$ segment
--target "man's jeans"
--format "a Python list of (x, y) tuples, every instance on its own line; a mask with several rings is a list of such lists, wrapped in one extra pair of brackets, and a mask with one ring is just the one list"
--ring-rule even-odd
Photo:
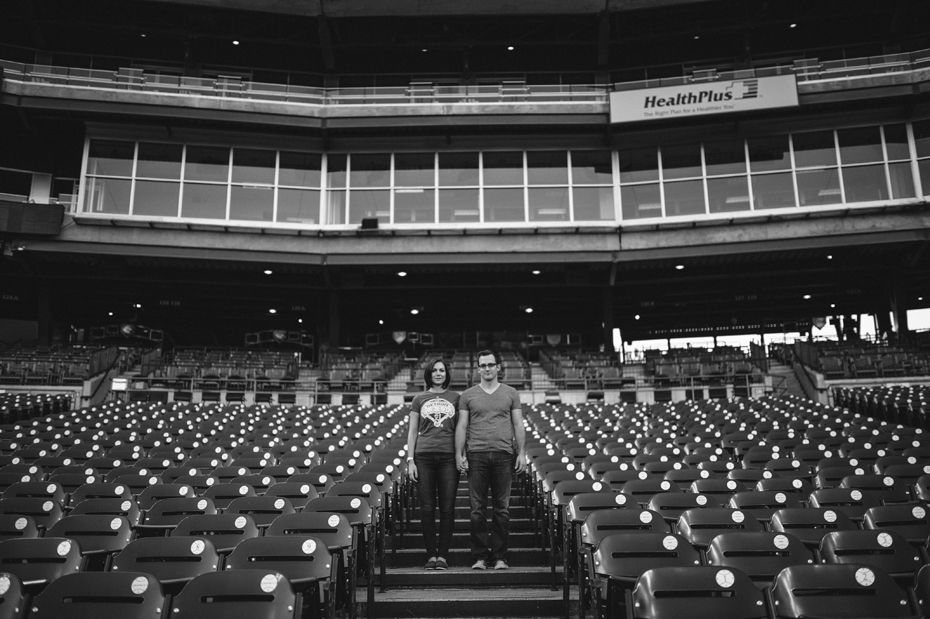
[[(514, 455), (506, 452), (489, 451), (485, 452), (468, 452), (468, 479), (471, 505), (470, 530), (470, 542), (471, 550), (474, 560), (483, 559), (491, 565), (498, 560), (505, 560), (508, 547), (509, 525), (509, 503), (513, 470), (515, 462)], [(489, 541), (486, 511), (489, 488), (491, 493), (492, 520)]]
[[(448, 558), (453, 533), (455, 514), (455, 502), (460, 475), (456, 466), (454, 452), (427, 452), (415, 454), (414, 460), (418, 473), (418, 490), (422, 530), (426, 547), (427, 557), (439, 557)], [(437, 549), (435, 512), (437, 505), (437, 496), (439, 513), (439, 538)]]

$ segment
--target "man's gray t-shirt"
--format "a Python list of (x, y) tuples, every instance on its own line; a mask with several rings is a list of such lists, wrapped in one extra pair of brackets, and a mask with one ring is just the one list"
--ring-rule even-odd
[(466, 448), (470, 452), (497, 451), (511, 453), (515, 452), (511, 410), (522, 409), (519, 394), (514, 388), (500, 383), (498, 387), (491, 395), (484, 391), (479, 384), (466, 390), (460, 395), (459, 410), (468, 410), (469, 416), (466, 439)]

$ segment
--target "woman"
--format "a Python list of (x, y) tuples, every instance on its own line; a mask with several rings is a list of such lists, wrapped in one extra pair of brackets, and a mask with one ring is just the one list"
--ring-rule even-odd
[[(420, 505), (422, 529), (428, 558), (425, 569), (444, 570), (448, 568), (447, 558), (453, 533), (455, 501), (460, 474), (455, 464), (454, 440), (459, 394), (448, 389), (451, 378), (447, 365), (441, 358), (434, 358), (425, 365), (423, 375), (426, 391), (415, 396), (412, 402), (409, 417), (407, 456), (409, 478), (417, 483)], [(437, 544), (435, 513), (437, 505), (439, 510), (439, 531)]]

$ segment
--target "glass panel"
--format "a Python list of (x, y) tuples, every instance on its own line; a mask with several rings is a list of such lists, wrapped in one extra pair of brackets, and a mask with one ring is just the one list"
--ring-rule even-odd
[(435, 223), (435, 189), (396, 189), (394, 199), (394, 223)]
[(278, 198), (277, 221), (287, 223), (299, 223), (316, 224), (319, 211), (320, 192), (313, 190), (278, 189)]
[(661, 198), (659, 184), (650, 184), (621, 187), (621, 193), (622, 215), (624, 220), (643, 218), (662, 217)]
[(780, 173), (776, 174), (752, 175), (752, 189), (754, 197), (754, 206), (755, 210), (766, 209), (795, 207), (795, 200), (793, 182), (791, 173)]
[(479, 200), (479, 191), (475, 189), (444, 189), (439, 192), (439, 211), (440, 222), (476, 222), (480, 221)]
[(525, 222), (523, 189), (486, 189), (484, 193), (485, 222)]
[(884, 126), (884, 132), (888, 159), (892, 161), (899, 160), (910, 159), (910, 154), (907, 136), (906, 127), (903, 123), (894, 125), (888, 125)]
[(922, 192), (924, 196), (930, 195), (930, 159), (918, 161), (918, 165), (922, 188)]
[(869, 166), (843, 167), (843, 176), (846, 201), (850, 203), (855, 202), (863, 202), (888, 199), (888, 194), (884, 166), (880, 165)]
[(205, 185), (185, 183), (183, 191), (182, 208), (182, 216), (193, 218), (226, 219), (226, 209), (227, 187), (222, 185)]
[(925, 157), (930, 156), (930, 120), (926, 121), (914, 122), (913, 127), (917, 157)]
[(710, 176), (715, 175), (746, 173), (746, 159), (743, 140), (729, 140), (709, 143), (704, 144), (706, 174)]
[(656, 148), (645, 148), (641, 149), (623, 150), (619, 151), (620, 177), (621, 183), (628, 183), (646, 181), (655, 181), (659, 179), (658, 166), (658, 152)]
[[(280, 153), (279, 176), (278, 182), (280, 186), (294, 186), (316, 188), (320, 187), (322, 163), (322, 155), (317, 153), (282, 152)], [(342, 157), (344, 161), (344, 156), (338, 156), (334, 158)]]
[(484, 185), (523, 185), (523, 154), (519, 152), (485, 152), (483, 155), (484, 179)]
[(812, 132), (793, 134), (792, 138), (794, 147), (796, 167), (828, 166), (836, 164), (836, 156), (833, 132), (829, 131)]
[(346, 220), (346, 205), (347, 191), (327, 191), (327, 202), (326, 206), (327, 218), (326, 223), (331, 224), (344, 224)]
[(465, 152), (461, 153), (439, 153), (439, 186), (477, 186), (479, 182), (479, 157), (477, 152)]
[(572, 151), (571, 155), (572, 165), (572, 181), (573, 185), (594, 184), (613, 184), (611, 151)]
[(529, 214), (530, 221), (569, 221), (569, 196), (567, 187), (549, 187), (545, 188), (530, 188), (528, 192)]
[(707, 179), (709, 211), (714, 213), (750, 210), (750, 200), (747, 180), (745, 176)]
[(529, 185), (567, 185), (568, 181), (567, 162), (567, 153), (562, 151), (554, 152), (527, 152), (527, 177)]
[(883, 155), (881, 141), (880, 128), (876, 127), (865, 127), (846, 129), (842, 129), (837, 132), (840, 146), (840, 156), (843, 164), (867, 163), (883, 161)]
[(665, 194), (666, 216), (690, 215), (706, 213), (702, 180), (671, 183), (665, 183), (664, 188)]
[(662, 167), (665, 180), (692, 177), (698, 177), (702, 176), (700, 144), (662, 147)]
[(573, 192), (573, 212), (575, 221), (611, 221), (615, 219), (613, 187), (574, 187)]
[(180, 180), (183, 145), (176, 144), (142, 143), (139, 146), (138, 160), (136, 174), (138, 178), (155, 178)]
[(180, 183), (172, 182), (140, 181), (136, 180), (134, 199), (133, 214), (138, 215), (168, 217), (177, 217), (180, 188)]
[(330, 188), (345, 188), (347, 180), (347, 155), (343, 154), (327, 155), (327, 186)]
[(132, 173), (132, 166), (134, 155), (134, 143), (114, 140), (95, 140), (90, 141), (89, 155), (87, 173), (97, 175), (105, 175), (131, 177)]
[(238, 183), (252, 183), (273, 185), (275, 181), (276, 151), (234, 148), (233, 154), (233, 168), (232, 181)]
[(350, 188), (384, 187), (389, 186), (390, 178), (390, 154), (352, 154), (351, 159)]
[(188, 146), (187, 149), (185, 171), (185, 180), (228, 182), (229, 149), (224, 147)]
[(915, 191), (910, 162), (894, 163), (889, 164), (890, 177), (892, 188), (893, 199), (902, 199), (915, 197)]
[(231, 190), (230, 205), (230, 220), (265, 221), (269, 222), (273, 221), (273, 209), (274, 191), (273, 187), (245, 187), (233, 186)]
[(816, 206), (841, 203), (841, 194), (838, 176), (836, 167), (822, 170), (798, 171), (797, 176), (798, 191), (800, 206)]
[(86, 212), (97, 213), (129, 214), (131, 180), (122, 180), (99, 178), (89, 178), (86, 192), (87, 198)]
[(434, 187), (434, 153), (397, 153), (395, 157), (395, 186), (414, 187)]
[(787, 134), (757, 138), (749, 138), (748, 145), (751, 171), (756, 172), (782, 170), (787, 170), (791, 168), (789, 141)]
[(380, 223), (390, 223), (390, 192), (385, 190), (379, 191), (353, 191), (351, 194), (349, 224), (359, 224), (363, 218), (378, 218)]

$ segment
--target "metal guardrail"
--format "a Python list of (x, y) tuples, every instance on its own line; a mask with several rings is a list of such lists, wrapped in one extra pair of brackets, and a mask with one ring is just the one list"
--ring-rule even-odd
[(114, 71), (22, 63), (0, 60), (0, 66), (7, 80), (107, 89), (284, 102), (324, 106), (357, 105), (483, 103), (606, 102), (610, 91), (645, 89), (707, 82), (757, 78), (777, 75), (796, 74), (799, 82), (806, 82), (911, 71), (930, 67), (930, 49), (913, 52), (821, 62), (817, 59), (795, 60), (792, 64), (721, 72), (711, 69), (696, 70), (691, 75), (609, 84), (581, 85), (531, 85), (521, 81), (506, 81), (491, 85), (441, 85), (430, 82), (413, 82), (405, 87), (326, 88), (249, 81), (233, 76), (202, 78), (149, 73), (141, 69), (124, 68)]

